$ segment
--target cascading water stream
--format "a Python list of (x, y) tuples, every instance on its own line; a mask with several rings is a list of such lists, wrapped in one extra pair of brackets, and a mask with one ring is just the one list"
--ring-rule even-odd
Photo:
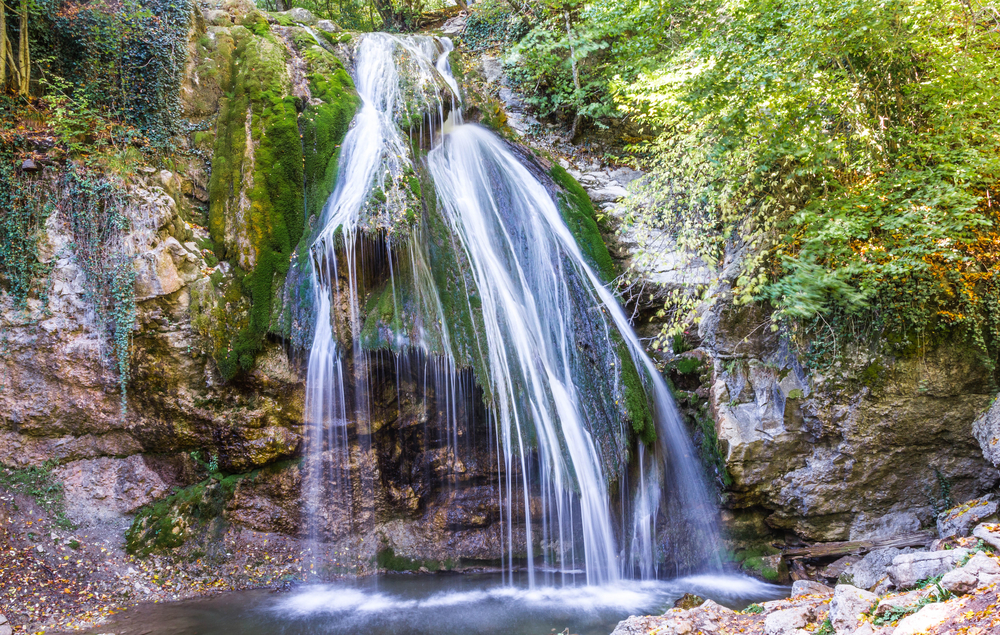
[[(476, 125), (462, 125), (458, 108), (451, 109), (457, 125), (445, 127), (442, 100), (425, 104), (432, 146), (426, 162), (437, 191), (440, 212), (470, 268), (481, 303), (483, 333), (475, 334), (484, 347), (489, 376), (489, 414), (497, 431), (503, 517), (509, 571), (514, 569), (516, 532), (523, 530), (524, 556), (529, 585), (535, 585), (536, 569), (567, 573), (583, 565), (588, 584), (604, 584), (626, 577), (652, 578), (657, 574), (656, 525), (662, 499), (669, 501), (668, 515), (704, 559), (718, 547), (712, 506), (693, 450), (666, 384), (645, 352), (616, 299), (589, 266), (548, 191), (497, 136)], [(459, 91), (448, 64), (451, 41), (441, 40), (442, 53), (430, 37), (402, 38), (373, 33), (362, 40), (356, 53), (355, 82), (363, 103), (343, 144), (337, 185), (327, 204), (312, 255), (317, 324), (309, 359), (305, 413), (307, 426), (306, 513), (312, 539), (318, 540), (317, 519), (336, 512), (351, 517), (357, 491), (368, 492), (370, 484), (351, 483), (352, 463), (361, 461), (348, 444), (348, 427), (354, 425), (360, 439), (370, 422), (366, 403), (369, 355), (361, 345), (357, 247), (363, 210), (374, 188), (402, 172), (409, 149), (397, 120), (403, 97), (396, 55), (402, 50), (414, 60), (421, 78), (408, 78), (410, 86), (442, 81), (450, 89), (453, 106)], [(606, 341), (619, 336), (643, 378), (657, 426), (656, 448), (637, 448), (638, 480), (617, 532), (609, 488), (610, 474), (583, 401), (589, 396), (577, 384), (581, 358), (575, 337), (577, 320), (592, 320)], [(411, 232), (406, 249), (414, 287), (430, 319), (407, 336), (408, 344), (429, 352), (429, 338), (441, 344), (432, 374), (450, 414), (449, 445), (458, 443), (459, 404), (470, 392), (459, 383), (446, 318), (418, 227)], [(395, 305), (396, 282), (392, 250), (387, 255)], [(619, 382), (616, 369), (611, 368), (605, 381)], [(348, 393), (355, 395), (353, 411), (348, 412)]]

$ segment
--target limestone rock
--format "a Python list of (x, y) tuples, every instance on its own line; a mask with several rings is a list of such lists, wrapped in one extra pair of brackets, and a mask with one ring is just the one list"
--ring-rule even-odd
[(879, 617), (883, 616), (890, 611), (894, 609), (899, 609), (914, 606), (928, 596), (932, 592), (927, 589), (918, 589), (906, 593), (885, 597), (880, 600), (874, 614)]
[(331, 20), (319, 20), (316, 24), (317, 28), (323, 31), (330, 33), (337, 33), (342, 31), (342, 28)]
[(971, 500), (961, 505), (941, 513), (937, 519), (937, 525), (939, 536), (943, 538), (968, 535), (972, 528), (982, 521), (996, 515), (999, 506), (992, 496), (988, 495), (981, 498)]
[(135, 284), (136, 301), (143, 301), (176, 292), (185, 284), (177, 270), (173, 254), (165, 241), (155, 249), (136, 259), (135, 264), (136, 273)]
[(1000, 524), (982, 523), (973, 530), (973, 536), (982, 540), (994, 548), (1000, 550)]
[(628, 195), (628, 191), (624, 188), (618, 185), (611, 185), (598, 189), (590, 190), (588, 193), (591, 200), (596, 203), (614, 202)]
[(912, 552), (911, 548), (903, 550), (892, 547), (872, 550), (859, 561), (845, 568), (844, 573), (853, 585), (867, 590), (871, 590), (888, 576), (887, 568), (896, 556), (905, 553)]
[(830, 604), (829, 617), (837, 635), (852, 633), (858, 626), (858, 619), (860, 615), (868, 610), (879, 599), (874, 594), (850, 585), (838, 585), (834, 590), (834, 597)]
[(792, 583), (791, 590), (791, 597), (794, 598), (806, 595), (826, 595), (834, 593), (834, 589), (824, 584), (809, 580), (797, 580)]
[(133, 455), (123, 459), (104, 457), (67, 463), (55, 470), (56, 478), (63, 483), (67, 504), (67, 515), (77, 523), (88, 524), (119, 518), (165, 495), (169, 488), (157, 472), (147, 466), (142, 456)]
[(801, 606), (777, 611), (767, 616), (764, 622), (764, 630), (767, 635), (789, 635), (815, 619), (815, 611), (813, 606)]
[(12, 628), (7, 619), (3, 614), (0, 614), (0, 635), (12, 635), (13, 631)]
[(962, 547), (957, 549), (933, 552), (918, 552), (896, 556), (887, 571), (896, 588), (904, 589), (914, 586), (917, 582), (943, 574), (956, 567), (958, 563), (970, 552)]
[(1000, 467), (1000, 399), (994, 401), (990, 408), (973, 423), (972, 432), (980, 447), (984, 458), (995, 467)]
[(944, 603), (933, 603), (927, 605), (914, 614), (907, 617), (900, 621), (892, 635), (915, 635), (926, 632), (927, 630), (944, 622), (951, 616), (952, 610), (956, 610), (956, 608), (950, 607)]
[(214, 9), (204, 10), (203, 15), (205, 20), (208, 25), (212, 26), (227, 27), (232, 25), (232, 20), (229, 14), (225, 11)]
[(300, 7), (296, 7), (287, 11), (279, 13), (279, 15), (287, 16), (296, 22), (309, 26), (316, 25), (317, 23), (317, 18), (308, 10)]
[(955, 595), (964, 595), (974, 590), (978, 585), (979, 581), (977, 575), (962, 568), (947, 572), (942, 578), (941, 586), (946, 590)]
[(1000, 562), (979, 551), (969, 559), (969, 561), (960, 569), (975, 575), (985, 574), (992, 575), (1000, 574)]

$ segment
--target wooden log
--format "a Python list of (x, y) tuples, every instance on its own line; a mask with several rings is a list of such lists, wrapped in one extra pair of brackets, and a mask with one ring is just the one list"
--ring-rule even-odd
[(882, 539), (840, 542), (822, 543), (805, 547), (785, 550), (781, 554), (783, 558), (788, 559), (815, 558), (833, 556), (839, 556), (864, 553), (876, 549), (892, 547), (900, 548), (904, 547), (927, 546), (934, 538), (934, 533), (927, 530), (911, 534)]

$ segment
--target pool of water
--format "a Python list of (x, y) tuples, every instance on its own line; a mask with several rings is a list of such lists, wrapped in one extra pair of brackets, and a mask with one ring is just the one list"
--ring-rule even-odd
[(258, 591), (234, 592), (207, 599), (139, 606), (118, 616), (114, 621), (91, 631), (121, 635), (470, 635), (502, 633), (506, 635), (549, 635), (563, 633), (582, 635), (608, 635), (622, 618), (635, 614), (659, 614), (672, 606), (685, 592), (707, 597), (736, 609), (750, 603), (787, 596), (788, 587), (769, 585), (741, 576), (696, 576), (667, 581), (630, 582), (598, 587), (584, 585), (534, 588), (503, 583), (499, 575), (434, 574), (372, 577), (320, 585), (305, 585), (286, 592)]

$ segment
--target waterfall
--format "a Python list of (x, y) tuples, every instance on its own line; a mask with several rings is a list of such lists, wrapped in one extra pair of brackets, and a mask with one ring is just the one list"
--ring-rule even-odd
[[(375, 33), (364, 37), (356, 50), (354, 77), (363, 104), (343, 144), (338, 181), (326, 206), (312, 250), (312, 275), (317, 321), (309, 357), (306, 402), (306, 511), (311, 539), (319, 540), (318, 519), (340, 514), (349, 527), (373, 491), (369, 470), (361, 469), (370, 446), (353, 450), (348, 441), (351, 425), (358, 439), (367, 438), (370, 353), (362, 343), (359, 290), (365, 275), (357, 249), (370, 249), (388, 266), (395, 317), (399, 315), (397, 292), (399, 263), (406, 262), (422, 317), (406, 333), (396, 328), (393, 343), (401, 351), (418, 349), (430, 370), (424, 379), (433, 383), (448, 412), (448, 447), (457, 447), (472, 391), (460, 377), (452, 340), (421, 224), (410, 229), (404, 239), (361, 240), (393, 230), (369, 201), (376, 189), (386, 197), (401, 196), (393, 184), (412, 166), (402, 125), (414, 126), (413, 108), (422, 110), (419, 134), (431, 142), (425, 163), (436, 190), (437, 209), (467, 266), (482, 308), (475, 336), (487, 369), (488, 412), (495, 430), (508, 572), (522, 559), (531, 586), (541, 570), (546, 583), (582, 568), (588, 584), (608, 584), (624, 576), (650, 578), (659, 575), (656, 522), (665, 511), (674, 529), (672, 551), (699, 552), (702, 561), (717, 548), (714, 512), (695, 454), (666, 384), (639, 341), (618, 302), (589, 265), (548, 190), (503, 141), (481, 126), (461, 123), (457, 85), (447, 60), (452, 43), (421, 36), (397, 37)], [(650, 402), (658, 438), (653, 448), (635, 442), (633, 481), (601, 438), (628, 438), (625, 429), (599, 430), (586, 400), (620, 390), (620, 370), (614, 360), (635, 364)], [(612, 341), (625, 343), (600, 374), (609, 389), (594, 391), (581, 386), (582, 367), (610, 357), (582, 353), (580, 340), (596, 333), (596, 348), (613, 350)], [(622, 510), (616, 514), (608, 483), (617, 479)], [(450, 96), (453, 109), (446, 127), (443, 98), (428, 99), (428, 93)], [(517, 554), (515, 530), (524, 532), (524, 554)], [(398, 70), (402, 53), (410, 65), (405, 79)], [(352, 473), (370, 481), (352, 483)], [(400, 352), (397, 366), (410, 358)]]

